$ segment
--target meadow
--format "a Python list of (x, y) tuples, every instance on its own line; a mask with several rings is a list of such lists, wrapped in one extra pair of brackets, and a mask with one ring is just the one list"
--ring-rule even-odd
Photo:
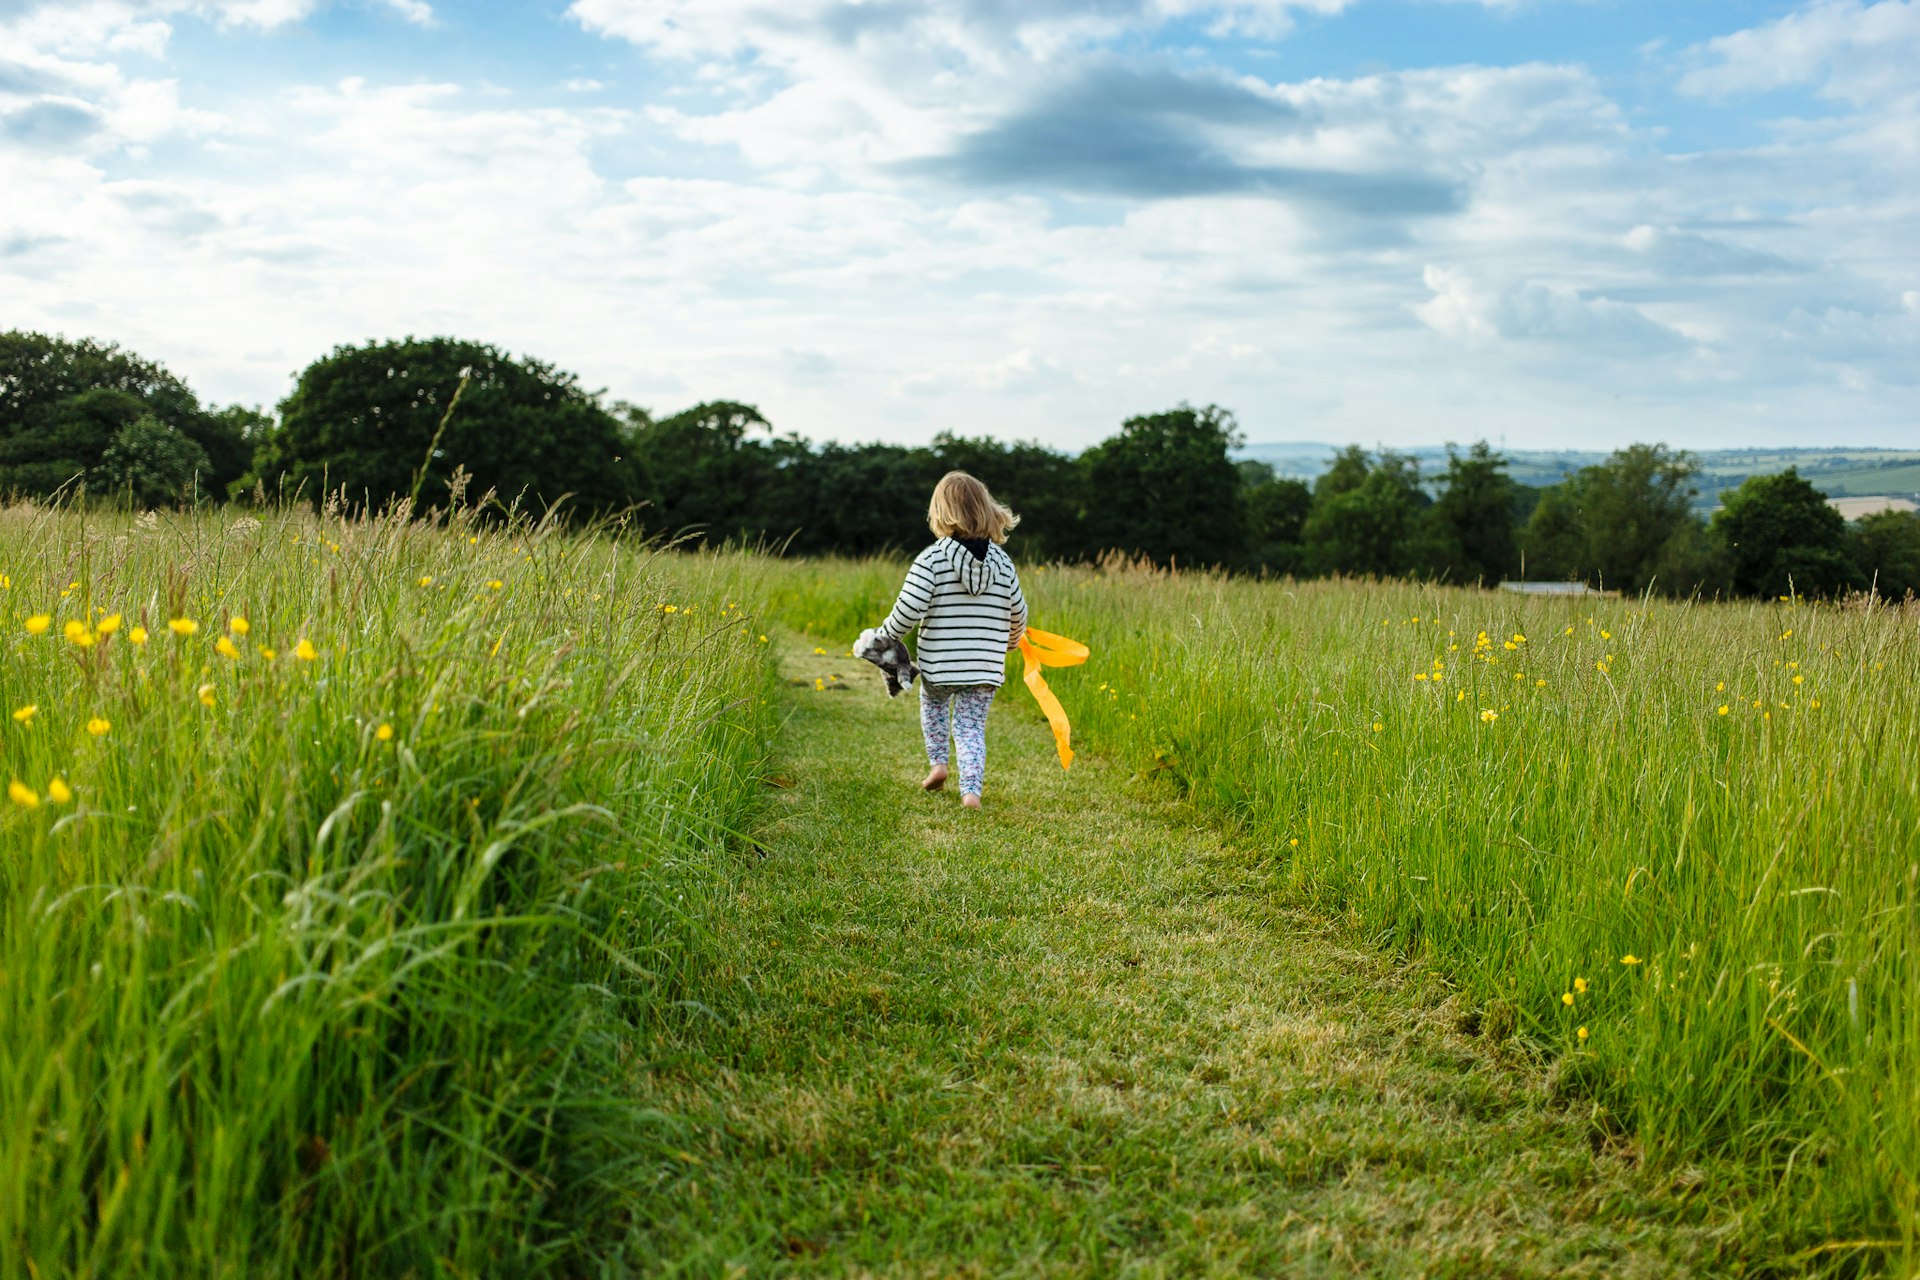
[(575, 1273), (619, 1238), (637, 1175), (675, 1136), (630, 1086), (637, 1048), (696, 971), (715, 857), (751, 813), (769, 737), (766, 646), (693, 566), (667, 581), (639, 551), (604, 536), (567, 536), (495, 513), (427, 523), (306, 514), (115, 517), (15, 505), (0, 511), (0, 774), (0, 1041), (0, 1274), (37, 1276), (504, 1275)]
[[(468, 511), (428, 522), (301, 512), (123, 517), (17, 505), (0, 511), (0, 765), (10, 789), (0, 813), (0, 1108), (0, 1273), (40, 1275), (579, 1274), (624, 1256), (700, 1136), (656, 1068), (704, 1081), (778, 1047), (713, 1039), (762, 956), (733, 944), (724, 975), (710, 971), (759, 856), (779, 853), (783, 700), (845, 697), (829, 667), (782, 687), (774, 656), (793, 631), (828, 665), (890, 606), (903, 564), (662, 553), (611, 528), (580, 534)], [(1090, 644), (1088, 665), (1049, 673), (1087, 757), (1143, 795), (1169, 794), (1258, 858), (1252, 893), (1329, 918), (1362, 948), (1444, 987), (1457, 1032), (1546, 1080), (1605, 1160), (1655, 1171), (1684, 1198), (1742, 1207), (1730, 1255), (1774, 1273), (1910, 1271), (1920, 1230), (1920, 1023), (1920, 634), (1910, 611), (1818, 605), (1542, 599), (1403, 583), (1252, 581), (1115, 564), (1023, 568), (1034, 624)], [(1015, 672), (995, 718), (1035, 719)], [(853, 830), (857, 815), (820, 811), (815, 831)]]
[[(1729, 605), (1624, 599), (1558, 600), (1394, 583), (1246, 581), (1113, 564), (1104, 569), (1027, 569), (1033, 624), (1089, 643), (1091, 662), (1048, 677), (1072, 714), (1078, 743), (1180, 787), (1196, 806), (1264, 847), (1277, 895), (1333, 913), (1386, 953), (1443, 976), (1459, 993), (1462, 1028), (1540, 1062), (1556, 1095), (1588, 1116), (1595, 1145), (1702, 1182), (1701, 1195), (1752, 1204), (1753, 1257), (1842, 1272), (1915, 1265), (1920, 1167), (1920, 926), (1920, 630), (1913, 612), (1777, 602)], [(778, 580), (775, 611), (823, 637), (842, 638), (885, 613), (898, 568), (883, 562), (799, 566)]]

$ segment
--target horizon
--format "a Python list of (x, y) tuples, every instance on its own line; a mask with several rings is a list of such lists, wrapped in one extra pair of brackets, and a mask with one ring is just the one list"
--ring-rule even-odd
[(1796, 448), (1838, 429), (1860, 450), (1912, 447), (1920, 359), (1920, 0), (1730, 0), (1675, 9), (1645, 0), (1125, 0), (1111, 3), (761, 0), (98, 0), (82, 6), (15, 0), (0, 9), (0, 325), (97, 339), (162, 362), (210, 403), (277, 404), (303, 366), (339, 345), (439, 332), (539, 358), (657, 414), (724, 397), (756, 404), (777, 427), (820, 442), (921, 444), (942, 430), (1084, 450), (1132, 416), (1186, 402), (1230, 408), (1250, 444), (1424, 448), (1482, 439), (1519, 452), (1602, 452), (1650, 439), (1691, 451)]

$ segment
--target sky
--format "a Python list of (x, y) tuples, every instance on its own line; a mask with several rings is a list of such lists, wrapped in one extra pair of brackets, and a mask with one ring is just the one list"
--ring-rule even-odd
[(0, 0), (0, 325), (109, 340), (164, 363), (211, 402), (274, 405), (306, 364), (340, 344), (438, 334), (483, 341), (575, 371), (587, 386), (661, 414), (722, 397), (756, 404), (775, 426), (816, 440), (922, 442), (943, 430), (1084, 449), (1135, 415), (1187, 403), (1231, 409), (1248, 440), (1403, 446), (1485, 438), (1514, 449), (1920, 444), (1920, 0), (71, 0)]

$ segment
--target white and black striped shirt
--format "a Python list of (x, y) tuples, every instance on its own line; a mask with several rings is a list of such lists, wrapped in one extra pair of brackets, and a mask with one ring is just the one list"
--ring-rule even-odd
[(1015, 567), (1001, 546), (987, 542), (982, 557), (954, 538), (942, 538), (924, 549), (913, 562), (894, 608), (878, 629), (898, 640), (918, 626), (915, 660), (925, 681), (938, 686), (987, 685), (1003, 684), (1006, 652), (1016, 646), (1026, 630), (1027, 610)]

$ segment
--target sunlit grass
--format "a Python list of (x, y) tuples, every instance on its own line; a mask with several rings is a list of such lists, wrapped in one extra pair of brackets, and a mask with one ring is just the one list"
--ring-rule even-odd
[[(1821, 1258), (1911, 1256), (1920, 1161), (1920, 1025), (1920, 924), (1915, 905), (1920, 829), (1920, 639), (1913, 616), (1779, 602), (1732, 605), (1546, 599), (1403, 584), (1234, 582), (1210, 576), (1027, 568), (1034, 624), (1088, 642), (1094, 657), (1083, 669), (1048, 674), (1073, 718), (1078, 742), (1166, 778), (1267, 846), (1283, 891), (1339, 911), (1386, 947), (1446, 974), (1467, 995), (1473, 1026), (1551, 1062), (1561, 1096), (1590, 1112), (1595, 1140), (1683, 1171), (1698, 1156), (1735, 1157), (1780, 1210), (1757, 1228), (1784, 1251), (1838, 1244)], [(779, 611), (837, 643), (885, 613), (899, 564), (799, 564), (780, 582)]]
[(629, 1096), (630, 1059), (697, 963), (707, 863), (744, 819), (766, 745), (766, 653), (705, 566), (677, 561), (670, 579), (640, 549), (511, 522), (428, 524), (294, 514), (116, 518), (17, 506), (0, 510), (0, 970), (0, 1239), (30, 1272), (48, 1275), (530, 1274), (569, 1269), (598, 1240), (615, 1236), (635, 1172), (673, 1136)]

